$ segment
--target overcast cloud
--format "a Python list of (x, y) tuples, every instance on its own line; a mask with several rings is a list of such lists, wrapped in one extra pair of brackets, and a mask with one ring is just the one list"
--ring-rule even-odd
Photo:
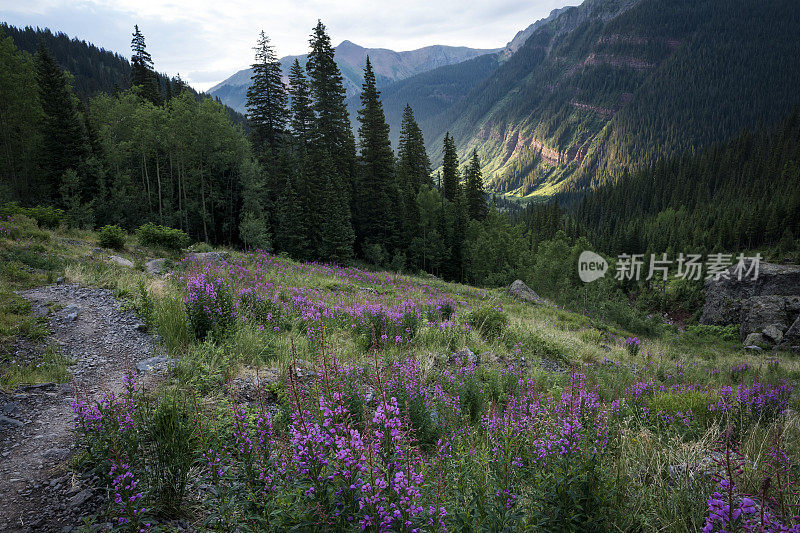
[(308, 35), (318, 18), (324, 22), (335, 45), (346, 39), (363, 46), (407, 50), (434, 44), (465, 46), (476, 48), (497, 48), (505, 45), (519, 31), (563, 5), (579, 3), (566, 0), (503, 0), (472, 2), (460, 0), (406, 0), (400, 1), (340, 0), (281, 0), (255, 1), (167, 0), (161, 1), (139, 0), (0, 0), (0, 19), (12, 25), (48, 27), (128, 56), (133, 25), (138, 24), (145, 37), (157, 70), (172, 75), (178, 74), (198, 90), (206, 90), (249, 64), (257, 35), (262, 29), (270, 36), (279, 56), (307, 53)]

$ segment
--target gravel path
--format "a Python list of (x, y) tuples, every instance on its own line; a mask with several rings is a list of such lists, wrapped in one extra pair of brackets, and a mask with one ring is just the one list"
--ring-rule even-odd
[(107, 290), (66, 284), (41, 287), (19, 293), (31, 301), (34, 313), (46, 317), (51, 307), (59, 309), (49, 315), (50, 340), (60, 347), (61, 353), (73, 360), (71, 384), (50, 384), (20, 388), (10, 395), (0, 393), (0, 527), (0, 531), (44, 531), (67, 532), (79, 523), (80, 517), (90, 514), (102, 503), (101, 495), (93, 491), (90, 480), (81, 480), (69, 470), (69, 460), (74, 449), (72, 403), (77, 389), (81, 396), (98, 397), (101, 392), (108, 390), (119, 391), (125, 371), (141, 361), (152, 357), (154, 343), (134, 313), (121, 310), (119, 301)]

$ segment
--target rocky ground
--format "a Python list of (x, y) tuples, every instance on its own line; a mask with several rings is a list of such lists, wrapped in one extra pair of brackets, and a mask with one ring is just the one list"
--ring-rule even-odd
[[(50, 340), (75, 363), (70, 369), (74, 379), (68, 384), (48, 384), (19, 388), (11, 394), (0, 394), (0, 531), (43, 531), (68, 532), (81, 523), (81, 518), (90, 515), (105, 502), (105, 495), (93, 489), (93, 479), (83, 479), (68, 468), (74, 450), (72, 401), (77, 397), (97, 397), (105, 390), (119, 391), (125, 371), (138, 365), (141, 369), (152, 368), (154, 343), (135, 313), (121, 309), (121, 304), (109, 290), (66, 284), (34, 288), (20, 294), (32, 302), (34, 313), (49, 317)], [(17, 347), (20, 358), (30, 357), (32, 352), (45, 349), (45, 345), (33, 346), (28, 343)]]

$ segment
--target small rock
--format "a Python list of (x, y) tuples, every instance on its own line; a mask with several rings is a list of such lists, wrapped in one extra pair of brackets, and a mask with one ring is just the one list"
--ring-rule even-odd
[(479, 364), (479, 359), (468, 347), (458, 352), (453, 353), (450, 359), (456, 363), (470, 363), (475, 365)]
[(130, 268), (134, 268), (134, 263), (127, 259), (117, 255), (113, 255), (109, 257), (109, 262), (125, 267)]
[(764, 349), (759, 346), (755, 345), (747, 345), (749, 346), (745, 346), (745, 349), (758, 352), (763, 350)]
[(776, 344), (779, 344), (783, 338), (783, 332), (777, 325), (773, 324), (764, 328), (762, 331), (764, 337)]
[(62, 277), (58, 277), (56, 281), (57, 286), (58, 285), (62, 285), (64, 282), (64, 278)]
[(8, 425), (14, 427), (23, 427), (24, 423), (18, 420), (2, 415), (0, 415), (0, 425)]
[(192, 252), (186, 255), (186, 259), (202, 262), (216, 263), (223, 262), (227, 256), (227, 252)]
[(15, 411), (17, 407), (17, 403), (12, 401), (13, 402), (8, 402), (4, 404), (0, 407), (0, 414), (5, 415), (10, 415)]
[(516, 299), (532, 303), (542, 303), (543, 301), (539, 296), (522, 281), (518, 279), (513, 282), (508, 288), (507, 293)]
[(92, 489), (86, 488), (78, 493), (69, 500), (69, 505), (72, 507), (78, 507), (84, 503), (92, 497)]
[(137, 363), (136, 368), (137, 372), (142, 373), (156, 371), (176, 362), (177, 360), (163, 356), (155, 356)]
[(52, 448), (47, 450), (43, 454), (43, 458), (59, 461), (64, 459), (68, 456), (70, 452), (68, 449), (60, 448)]
[(145, 270), (149, 273), (158, 275), (162, 273), (167, 270), (167, 259), (163, 258), (158, 258), (150, 260), (145, 263)]
[(765, 343), (764, 337), (759, 333), (750, 333), (746, 338), (744, 342), (745, 346), (749, 347), (754, 346)]
[(147, 325), (144, 323), (137, 323), (135, 326), (135, 330), (141, 332), (146, 332), (147, 330)]

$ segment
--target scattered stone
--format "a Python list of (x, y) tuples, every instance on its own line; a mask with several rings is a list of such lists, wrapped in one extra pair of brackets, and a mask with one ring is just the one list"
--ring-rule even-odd
[(755, 332), (748, 335), (745, 340), (744, 343), (747, 347), (760, 345), (765, 343), (762, 333), (755, 333)]
[(135, 330), (141, 332), (146, 332), (147, 330), (148, 329), (146, 324), (141, 322), (135, 325)]
[(744, 347), (746, 348), (745, 349), (757, 352), (763, 351), (763, 348), (759, 347), (761, 346), (753, 345), (748, 345)]
[(782, 340), (784, 335), (781, 328), (774, 324), (768, 326), (762, 330), (763, 335), (773, 343), (778, 345)]
[(18, 420), (2, 415), (0, 415), (0, 425), (6, 425), (14, 427), (23, 427), (24, 423)]
[(159, 275), (167, 270), (167, 263), (169, 261), (165, 258), (158, 258), (150, 260), (145, 263), (145, 268), (148, 273)]
[(531, 303), (542, 303), (543, 301), (539, 296), (522, 281), (518, 279), (513, 282), (508, 288), (508, 294), (516, 299)]
[(92, 489), (86, 488), (81, 491), (74, 496), (69, 500), (69, 505), (74, 508), (75, 507), (79, 507), (92, 497)]
[(62, 277), (58, 277), (56, 281), (56, 284), (60, 285), (64, 283), (64, 278)]
[(117, 255), (113, 255), (109, 257), (109, 262), (125, 267), (130, 268), (134, 268), (134, 263), (127, 259)]
[(136, 369), (138, 373), (154, 372), (162, 370), (175, 363), (177, 360), (163, 356), (155, 356), (142, 361), (136, 364)]

